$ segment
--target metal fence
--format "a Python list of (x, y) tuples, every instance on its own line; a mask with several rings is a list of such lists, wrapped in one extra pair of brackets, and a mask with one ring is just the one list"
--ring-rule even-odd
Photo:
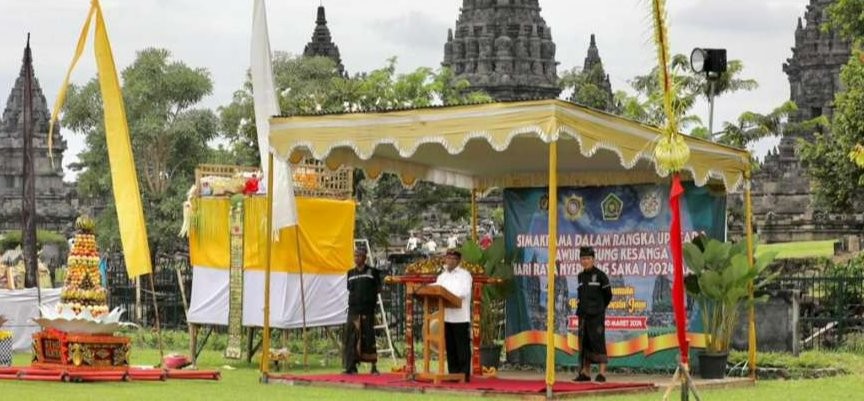
[(781, 277), (774, 285), (784, 290), (795, 290), (799, 295), (799, 343), (802, 349), (832, 349), (852, 348), (860, 350), (864, 347), (864, 275), (820, 275), (800, 273), (795, 275)]
[[(183, 296), (184, 290), (188, 303), (188, 298), (191, 293), (192, 273), (188, 258), (184, 256), (172, 257), (158, 257), (154, 264), (154, 271), (152, 275), (141, 276), (138, 281), (140, 289), (136, 287), (136, 281), (129, 279), (122, 254), (113, 254), (106, 256), (108, 260), (107, 279), (109, 293), (108, 300), (109, 308), (122, 307), (127, 311), (126, 318), (145, 327), (155, 326), (156, 310), (152, 299), (156, 298), (161, 328), (173, 329), (186, 327), (186, 317)], [(154, 295), (149, 280), (153, 280)], [(181, 292), (180, 281), (183, 287)]]

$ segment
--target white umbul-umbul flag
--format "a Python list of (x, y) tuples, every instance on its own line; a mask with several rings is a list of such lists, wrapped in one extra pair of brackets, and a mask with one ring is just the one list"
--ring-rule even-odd
[[(268, 155), (270, 151), (269, 140), (269, 117), (281, 114), (274, 82), (271, 59), (268, 28), (264, 0), (255, 0), (252, 31), (251, 52), (251, 73), (256, 127), (263, 177), (266, 178), (268, 173)], [(272, 229), (274, 233), (283, 228), (297, 225), (297, 214), (292, 175), (289, 164), (286, 160), (282, 160), (274, 156), (273, 188), (266, 188), (273, 191), (273, 204)]]

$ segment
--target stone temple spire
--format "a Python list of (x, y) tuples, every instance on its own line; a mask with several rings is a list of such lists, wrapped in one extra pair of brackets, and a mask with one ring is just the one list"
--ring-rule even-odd
[(457, 78), (467, 79), (471, 84), (472, 89), (481, 89), (497, 100), (513, 100), (537, 98), (556, 98), (560, 92), (557, 82), (557, 63), (555, 59), (556, 46), (552, 39), (551, 31), (540, 14), (539, 0), (464, 0), (454, 31), (448, 31), (448, 37), (444, 49), (444, 57), (442, 65), (452, 69)]
[(310, 42), (305, 46), (303, 54), (306, 57), (327, 57), (333, 60), (337, 65), (338, 70), (341, 75), (345, 73), (338, 47), (333, 41), (327, 23), (324, 6), (320, 5), (317, 10), (316, 26)]
[[(47, 134), (50, 121), (50, 112), (44, 95), (38, 81), (34, 75), (32, 82), (32, 100), (33, 112), (32, 116), (36, 206), (36, 223), (39, 228), (60, 231), (70, 227), (77, 213), (75, 209), (77, 204), (72, 185), (64, 183), (61, 163), (67, 143), (61, 138), (59, 126), (55, 126), (55, 136), (53, 144), (54, 164), (48, 158)], [(15, 229), (20, 229), (22, 196), (23, 172), (25, 97), (27, 74), (26, 65), (22, 63), (21, 72), (14, 82), (0, 120), (0, 232)]]
[(599, 51), (597, 47), (595, 38), (595, 34), (592, 33), (590, 36), (590, 41), (588, 51), (586, 57), (584, 61), (583, 70), (587, 71), (591, 69), (596, 65), (601, 65), (602, 69), (602, 61), (599, 55)]
[(791, 99), (798, 105), (798, 112), (789, 119), (795, 121), (803, 121), (824, 115), (830, 118), (833, 112), (833, 101), (835, 93), (840, 90), (839, 73), (851, 56), (851, 44), (834, 32), (826, 32), (821, 30), (826, 9), (835, 0), (810, 0), (805, 12), (804, 24), (799, 17), (795, 33), (795, 45), (792, 49), (792, 55), (783, 66), (783, 71), (787, 74), (790, 85)]
[[(614, 98), (609, 76), (604, 70), (603, 65), (596, 42), (595, 35), (591, 33), (589, 47), (583, 65), (583, 74), (587, 74), (587, 83), (592, 84), (602, 91), (604, 98), (603, 104), (605, 104), (604, 111), (611, 111)], [(596, 100), (590, 101), (583, 99), (579, 99), (579, 91), (577, 90), (571, 95), (570, 100), (576, 103), (592, 105), (594, 107), (600, 107)]]
[[(26, 72), (26, 62), (22, 62), (20, 72), (8, 97), (6, 105), (0, 123), (0, 132), (20, 132), (23, 128), (23, 116), (25, 96)], [(37, 79), (33, 79), (33, 105), (34, 135), (47, 137), (50, 116), (50, 112), (47, 105), (47, 102)]]

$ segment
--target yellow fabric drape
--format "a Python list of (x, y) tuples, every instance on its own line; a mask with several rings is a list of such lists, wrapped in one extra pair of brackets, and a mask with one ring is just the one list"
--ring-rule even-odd
[(68, 69), (55, 101), (49, 126), (48, 144), (49, 156), (53, 161), (53, 130), (63, 104), (65, 103), (66, 94), (69, 86), (69, 81), (72, 73), (83, 52), (87, 39), (87, 35), (90, 29), (90, 23), (96, 8), (91, 6), (79, 37), (74, 55), (70, 66)]
[[(300, 251), (304, 274), (344, 274), (353, 264), (353, 237), (355, 214), (355, 205), (353, 201), (346, 201), (310, 198), (297, 198), (298, 216), (298, 225), (280, 231), (280, 241), (272, 243), (271, 256), (272, 273), (299, 273), (296, 248), (297, 244), (296, 235), (300, 232)], [(202, 198), (197, 200), (199, 222), (191, 227), (189, 240), (192, 265), (226, 269), (229, 267), (229, 231), (228, 216), (231, 200), (224, 198)], [(267, 231), (266, 218), (266, 197), (253, 197), (244, 199), (244, 269), (262, 271), (266, 268)]]
[(53, 125), (65, 99), (69, 76), (77, 63), (85, 47), (91, 19), (95, 19), (94, 45), (100, 89), (102, 95), (106, 138), (114, 197), (123, 252), (128, 275), (133, 278), (152, 272), (149, 246), (142, 204), (121, 89), (103, 16), (98, 0), (92, 0), (91, 8), (79, 38), (73, 60), (58, 94), (52, 115), (52, 123), (49, 129), (49, 150), (52, 143)]
[(195, 224), (189, 229), (190, 263), (194, 266), (215, 267), (229, 269), (230, 263), (230, 226), (229, 222), (230, 200), (219, 198), (203, 198), (195, 201), (195, 206), (198, 210)]

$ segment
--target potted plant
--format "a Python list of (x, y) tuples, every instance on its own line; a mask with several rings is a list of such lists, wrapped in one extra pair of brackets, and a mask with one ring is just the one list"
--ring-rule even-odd
[(743, 306), (749, 305), (750, 283), (757, 290), (773, 280), (780, 272), (769, 275), (764, 274), (767, 267), (776, 257), (776, 252), (765, 252), (755, 258), (753, 268), (749, 265), (746, 242), (732, 243), (723, 242), (704, 236), (698, 236), (690, 243), (684, 244), (683, 252), (685, 261), (691, 272), (685, 278), (686, 291), (698, 304), (706, 340), (705, 351), (699, 356), (700, 374), (704, 379), (724, 378), (731, 339), (738, 323), (739, 313)]
[(513, 270), (512, 264), (507, 260), (504, 239), (499, 237), (493, 240), (491, 244), (484, 249), (477, 243), (473, 241), (467, 241), (461, 248), (463, 261), (482, 265), (486, 275), (492, 278), (500, 279), (502, 283), (495, 285), (484, 285), (481, 302), (480, 333), (481, 340), (480, 355), (481, 366), (498, 368), (500, 363), (502, 346), (501, 340), (503, 336), (501, 323), (504, 319), (504, 304), (512, 285)]

